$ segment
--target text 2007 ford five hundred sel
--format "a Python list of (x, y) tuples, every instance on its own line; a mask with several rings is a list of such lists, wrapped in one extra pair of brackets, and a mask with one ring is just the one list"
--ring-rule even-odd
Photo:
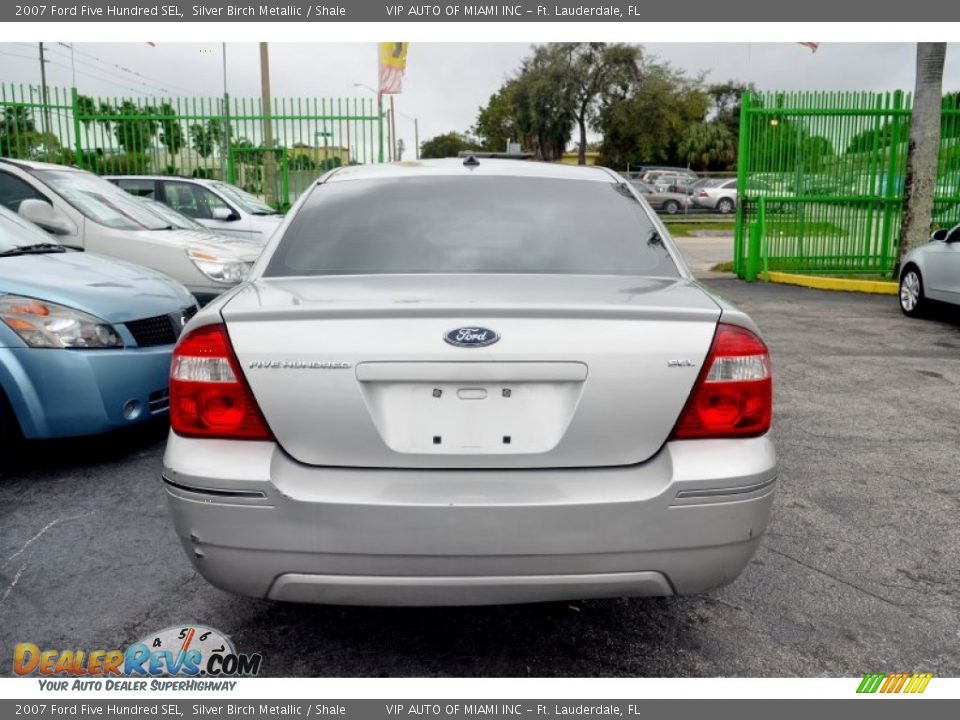
[(320, 179), (297, 203), (243, 284), (206, 307), (188, 324), (173, 356), (170, 396), (171, 431), (162, 476), (178, 534), (194, 567), (214, 585), (236, 593), (285, 601), (383, 605), (458, 605), (703, 592), (734, 580), (755, 552), (768, 520), (778, 469), (771, 438), (771, 371), (768, 351), (750, 317), (695, 283), (660, 222), (627, 182), (605, 169), (473, 157), (339, 170)]

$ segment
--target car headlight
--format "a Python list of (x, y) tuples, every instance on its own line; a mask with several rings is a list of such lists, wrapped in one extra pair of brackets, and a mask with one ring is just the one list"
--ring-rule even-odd
[(124, 344), (114, 326), (97, 317), (78, 310), (38, 299), (14, 295), (1, 295), (0, 300), (0, 319), (29, 346), (35, 348), (57, 348), (86, 349), (123, 348)]
[(242, 281), (252, 266), (252, 263), (239, 260), (233, 257), (225, 257), (206, 250), (189, 249), (188, 256), (195, 266), (206, 276), (214, 281), (235, 284)]

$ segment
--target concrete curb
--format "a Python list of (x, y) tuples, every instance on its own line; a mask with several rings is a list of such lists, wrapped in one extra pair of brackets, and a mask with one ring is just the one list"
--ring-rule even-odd
[(854, 292), (874, 294), (895, 295), (899, 294), (899, 286), (897, 282), (876, 280), (863, 280), (827, 277), (803, 275), (779, 272), (767, 272), (767, 279), (772, 282), (824, 290)]

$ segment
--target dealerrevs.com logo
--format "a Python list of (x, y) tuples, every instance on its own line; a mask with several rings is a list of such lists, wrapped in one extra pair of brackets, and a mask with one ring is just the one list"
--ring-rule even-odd
[(912, 673), (900, 672), (898, 673), (870, 673), (866, 674), (857, 689), (856, 693), (867, 694), (879, 693), (884, 694), (922, 694), (933, 677), (932, 673)]
[[(254, 676), (259, 673), (262, 657), (259, 653), (238, 653), (231, 639), (215, 629), (198, 625), (170, 626), (145, 636), (125, 649), (42, 649), (34, 643), (20, 643), (15, 646), (13, 668), (16, 676), (66, 677), (98, 679), (127, 678), (147, 678), (174, 677), (178, 678)], [(142, 685), (127, 687), (128, 683), (113, 681), (108, 689), (145, 689)], [(86, 685), (73, 686), (64, 681), (49, 689), (88, 689)]]

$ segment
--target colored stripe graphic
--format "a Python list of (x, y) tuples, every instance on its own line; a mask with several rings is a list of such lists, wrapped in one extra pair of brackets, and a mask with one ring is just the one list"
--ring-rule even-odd
[(863, 694), (870, 694), (874, 693), (889, 694), (903, 693), (916, 694), (923, 693), (933, 676), (932, 673), (890, 673), (885, 675), (880, 673), (867, 673), (855, 692)]

